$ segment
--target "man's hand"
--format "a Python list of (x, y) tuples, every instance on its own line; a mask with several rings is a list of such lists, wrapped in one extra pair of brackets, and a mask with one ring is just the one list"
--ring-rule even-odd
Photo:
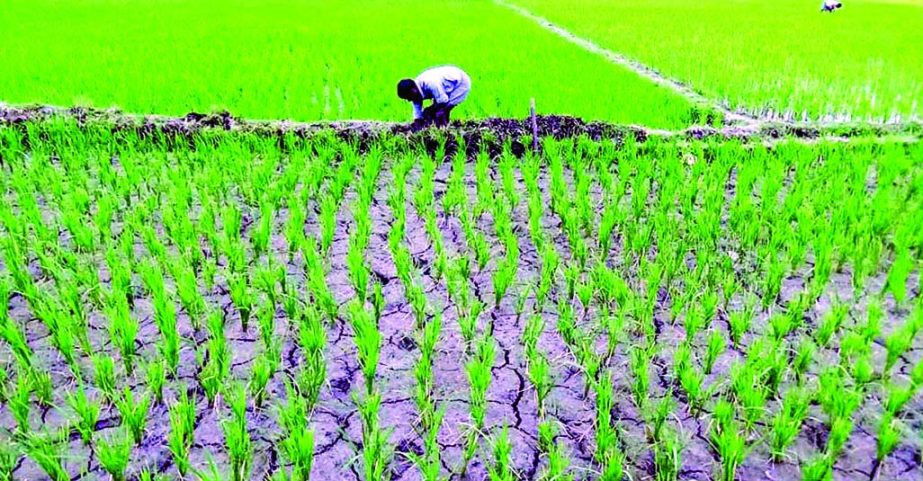
[(426, 122), (433, 122), (436, 118), (436, 114), (438, 111), (437, 104), (434, 104), (425, 108), (423, 111), (423, 120)]
[(426, 126), (427, 122), (425, 119), (415, 119), (411, 124), (411, 131), (415, 132), (421, 130)]

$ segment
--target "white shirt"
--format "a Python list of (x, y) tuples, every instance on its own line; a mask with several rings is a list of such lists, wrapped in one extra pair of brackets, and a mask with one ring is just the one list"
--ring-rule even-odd
[[(414, 80), (424, 99), (432, 99), (434, 104), (455, 106), (465, 99), (470, 89), (471, 81), (469, 76), (458, 67), (449, 65), (431, 68), (422, 73)], [(414, 119), (422, 119), (422, 102), (414, 102), (413, 106), (414, 112)]]

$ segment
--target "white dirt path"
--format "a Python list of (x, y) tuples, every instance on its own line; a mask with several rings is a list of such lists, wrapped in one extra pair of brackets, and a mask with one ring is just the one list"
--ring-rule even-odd
[(493, 0), (496, 4), (512, 11), (525, 18), (533, 21), (543, 28), (578, 46), (587, 51), (600, 56), (610, 62), (621, 66), (635, 73), (645, 79), (658, 85), (669, 89), (687, 99), (692, 103), (704, 106), (719, 112), (723, 115), (726, 122), (735, 122), (748, 124), (760, 122), (757, 118), (733, 111), (694, 90), (682, 82), (666, 77), (649, 66), (628, 58), (616, 52), (603, 47), (588, 39), (581, 37), (518, 5), (502, 0)]

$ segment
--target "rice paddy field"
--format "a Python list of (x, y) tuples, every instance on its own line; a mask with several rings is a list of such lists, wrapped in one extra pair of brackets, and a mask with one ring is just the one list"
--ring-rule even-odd
[(801, 120), (877, 120), (919, 119), (923, 110), (920, 101), (923, 83), (923, 3), (916, 1), (855, 0), (843, 3), (843, 9), (832, 14), (819, 14), (821, 2), (792, 0), (766, 2), (711, 0), (688, 2), (680, 0), (577, 0), (564, 9), (554, 0), (518, 0), (513, 2), (596, 42), (650, 66), (732, 107), (759, 115), (774, 114)]
[[(309, 480), (402, 481), (884, 481), (923, 480), (923, 145), (914, 118), (920, 94), (917, 37), (920, 6), (915, 2), (850, 0), (835, 14), (820, 14), (815, 4), (659, 0), (501, 1), (192, 1), (0, 1), (0, 355), (0, 481)], [(394, 96), (395, 81), (437, 63), (459, 63), (472, 75), (472, 93), (448, 128), (408, 127), (411, 107)], [(822, 55), (806, 32), (843, 41), (836, 61)], [(544, 116), (526, 118), (533, 97)], [(836, 68), (835, 81), (818, 80)]]

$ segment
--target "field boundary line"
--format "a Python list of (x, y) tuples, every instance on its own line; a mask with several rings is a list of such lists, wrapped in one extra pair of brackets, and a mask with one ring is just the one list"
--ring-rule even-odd
[(732, 121), (746, 123), (755, 123), (760, 121), (757, 117), (735, 112), (693, 89), (684, 83), (667, 77), (648, 65), (641, 63), (600, 45), (590, 39), (579, 36), (541, 16), (523, 7), (504, 0), (494, 0), (494, 3), (510, 10), (527, 19), (531, 20), (543, 28), (576, 45), (589, 52), (600, 56), (611, 62), (627, 69), (655, 84), (667, 88), (684, 97), (692, 103), (702, 105), (721, 112), (726, 121)]
[[(127, 113), (114, 108), (103, 110), (90, 107), (65, 107), (50, 105), (15, 106), (0, 101), (0, 128), (30, 122), (38, 122), (58, 118), (74, 119), (80, 124), (108, 124), (114, 129), (133, 128), (157, 130), (179, 134), (193, 134), (199, 131), (258, 132), (268, 135), (301, 134), (330, 130), (347, 135), (374, 135), (390, 133), (394, 135), (415, 135), (415, 131), (402, 122), (370, 120), (298, 121), (288, 120), (261, 120), (236, 117), (227, 112), (209, 113), (190, 113), (185, 116)], [(745, 124), (727, 125), (721, 127), (693, 126), (678, 130), (657, 129), (631, 124), (615, 124), (599, 121), (587, 122), (575, 117), (553, 116), (538, 116), (540, 124), (547, 120), (568, 119), (576, 123), (581, 131), (566, 136), (595, 133), (604, 137), (618, 133), (641, 135), (645, 138), (675, 139), (679, 141), (695, 141), (711, 138), (735, 139), (744, 142), (757, 142), (767, 146), (788, 142), (811, 144), (827, 141), (840, 142), (860, 141), (912, 143), (920, 142), (923, 124), (913, 122), (887, 126), (858, 123), (825, 125), (793, 124), (781, 122), (752, 121)], [(491, 121), (499, 121), (511, 129), (506, 136), (531, 135), (531, 129), (526, 126), (528, 119), (489, 118), (462, 121), (443, 131), (447, 133), (464, 134), (503, 126), (490, 126)], [(547, 132), (542, 136), (555, 136)]]

